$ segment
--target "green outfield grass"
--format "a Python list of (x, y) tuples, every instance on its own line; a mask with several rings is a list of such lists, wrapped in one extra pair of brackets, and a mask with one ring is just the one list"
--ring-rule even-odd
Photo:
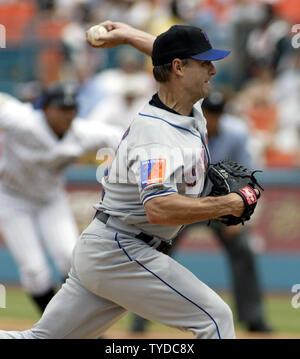
[[(274, 330), (279, 332), (300, 333), (300, 308), (298, 309), (293, 308), (291, 304), (292, 292), (290, 295), (278, 294), (266, 294), (264, 305), (267, 317)], [(23, 319), (38, 320), (40, 315), (38, 311), (33, 303), (23, 290), (17, 287), (6, 287), (6, 309), (0, 309), (0, 318), (14, 318)], [(124, 329), (129, 328), (130, 315), (127, 315), (114, 326)], [(232, 303), (232, 299), (231, 295), (222, 292), (221, 295), (224, 299), (231, 307), (235, 311)], [(154, 327), (158, 330), (165, 327), (156, 323), (150, 323), (150, 327)], [(245, 329), (236, 320), (236, 330)]]

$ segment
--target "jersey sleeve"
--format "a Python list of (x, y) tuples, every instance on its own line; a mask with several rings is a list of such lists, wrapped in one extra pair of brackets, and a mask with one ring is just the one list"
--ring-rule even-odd
[(106, 147), (110, 148), (115, 150), (120, 142), (124, 131), (121, 127), (111, 125), (102, 123), (98, 121), (89, 120), (75, 119), (73, 128), (76, 139), (77, 144), (80, 148), (83, 154), (90, 151), (95, 151), (101, 148)]
[(183, 162), (181, 154), (167, 146), (163, 147), (160, 145), (156, 144), (143, 147), (137, 147), (129, 153), (130, 174), (133, 176), (134, 182), (138, 184), (141, 203), (145, 204), (150, 199), (155, 197), (164, 196), (176, 193), (178, 193), (177, 183), (179, 183), (182, 176)]
[(87, 121), (79, 119), (75, 119), (76, 123), (73, 123), (71, 128), (66, 136), (54, 146), (46, 152), (40, 160), (41, 163), (49, 168), (63, 169), (73, 162), (82, 155), (90, 151), (95, 151), (100, 149), (111, 150), (104, 153), (110, 154), (114, 153), (115, 150), (120, 141), (122, 130), (111, 126), (103, 126), (98, 123), (90, 123)]

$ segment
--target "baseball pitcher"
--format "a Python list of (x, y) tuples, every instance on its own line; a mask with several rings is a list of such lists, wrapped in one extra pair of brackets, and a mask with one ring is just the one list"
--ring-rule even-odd
[[(226, 50), (213, 49), (204, 30), (191, 26), (174, 26), (156, 38), (122, 23), (106, 22), (102, 24), (108, 31), (98, 38), (104, 41), (103, 48), (127, 43), (152, 56), (155, 78), (158, 83), (158, 91), (134, 117), (119, 146), (114, 160), (103, 180), (104, 191), (94, 219), (77, 241), (73, 254), (72, 268), (66, 282), (48, 305), (41, 319), (32, 329), (22, 332), (0, 332), (1, 338), (95, 338), (103, 333), (130, 310), (145, 318), (187, 331), (192, 331), (196, 338), (235, 338), (232, 313), (228, 305), (210, 288), (167, 254), (173, 239), (185, 224), (210, 219), (216, 219), (229, 223), (233, 217), (244, 221), (251, 217), (259, 194), (253, 174), (238, 165), (229, 163), (211, 167), (206, 138), (206, 122), (201, 112), (199, 101), (209, 95), (210, 82), (216, 71), (213, 61), (220, 60), (230, 53)], [(206, 188), (206, 172), (214, 182), (212, 196), (202, 196)]]

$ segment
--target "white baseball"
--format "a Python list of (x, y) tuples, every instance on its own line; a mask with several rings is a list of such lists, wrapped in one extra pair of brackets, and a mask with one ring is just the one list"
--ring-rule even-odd
[(96, 40), (96, 38), (103, 34), (107, 33), (107, 31), (105, 27), (100, 25), (93, 25), (87, 32), (87, 36), (90, 43), (95, 46), (99, 46), (103, 44), (105, 42), (101, 40)]

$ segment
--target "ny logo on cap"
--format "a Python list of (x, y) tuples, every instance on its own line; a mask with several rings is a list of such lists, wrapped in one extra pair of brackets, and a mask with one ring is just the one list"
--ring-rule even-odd
[(210, 44), (210, 42), (207, 35), (205, 31), (201, 30), (201, 31), (205, 38), (208, 43)]

